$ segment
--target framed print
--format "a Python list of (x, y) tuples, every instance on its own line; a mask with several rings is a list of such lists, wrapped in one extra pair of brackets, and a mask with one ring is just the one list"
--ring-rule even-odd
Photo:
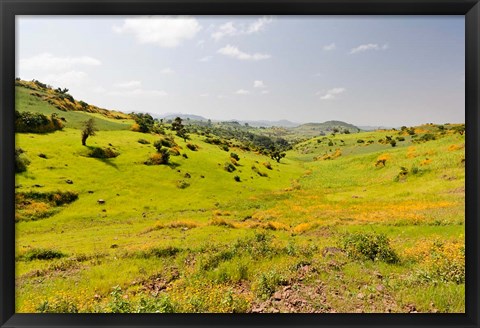
[(97, 1), (1, 1), (1, 184), (1, 327), (66, 326), (332, 326), (478, 327), (478, 298), (478, 195), (479, 5), (477, 1), (260, 1), (236, 2), (204, 1)]

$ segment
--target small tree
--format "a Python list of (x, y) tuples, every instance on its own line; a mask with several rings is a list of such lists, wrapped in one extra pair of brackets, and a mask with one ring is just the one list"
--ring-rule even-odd
[(187, 135), (187, 131), (185, 127), (182, 122), (182, 120), (180, 117), (176, 117), (174, 121), (172, 123), (172, 130), (176, 131), (178, 136), (182, 138), (186, 142), (187, 139), (189, 139), (189, 136)]
[(279, 150), (275, 150), (270, 153), (270, 157), (278, 162), (280, 162), (280, 160), (286, 156), (286, 153), (278, 151)]
[(86, 141), (89, 136), (95, 136), (96, 134), (95, 132), (99, 130), (96, 127), (95, 122), (93, 118), (90, 118), (90, 119), (84, 122), (83, 125), (84, 127), (82, 131), (82, 145), (85, 146), (86, 146)]

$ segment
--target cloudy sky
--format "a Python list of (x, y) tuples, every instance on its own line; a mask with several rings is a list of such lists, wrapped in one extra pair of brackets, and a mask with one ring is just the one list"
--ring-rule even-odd
[(94, 16), (53, 17), (49, 16), (17, 16), (16, 75), (26, 80), (37, 79), (57, 87), (68, 88), (74, 97), (101, 107), (129, 112), (174, 113), (198, 114), (211, 119), (274, 120), (285, 119), (297, 122), (322, 122), (328, 120), (340, 120), (359, 125), (380, 125), (395, 126), (425, 123), (464, 122), (465, 64), (464, 16), (458, 16), (383, 16), (273, 16), (152, 16), (146, 17)]

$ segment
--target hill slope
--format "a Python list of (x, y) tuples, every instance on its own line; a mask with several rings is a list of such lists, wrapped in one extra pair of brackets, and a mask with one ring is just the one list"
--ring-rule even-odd
[(112, 111), (104, 109), (78, 101), (66, 93), (59, 92), (46, 86), (40, 82), (31, 82), (18, 80), (15, 84), (15, 94), (16, 110), (21, 112), (26, 111), (36, 112), (48, 115), (55, 113), (60, 117), (65, 118), (65, 127), (80, 128), (83, 122), (92, 117), (94, 118), (97, 126), (100, 130), (128, 130), (133, 123), (133, 121), (129, 115), (119, 112)]
[[(464, 227), (465, 137), (455, 125), (415, 127), (411, 130), (365, 132), (312, 138), (295, 145), (279, 163), (257, 152), (230, 145), (209, 143), (205, 133), (190, 133), (186, 142), (167, 128), (164, 134), (142, 133), (117, 129), (105, 129), (88, 139), (86, 148), (80, 144), (80, 131), (73, 125), (49, 134), (16, 134), (16, 141), (30, 161), (26, 171), (16, 175), (16, 270), (17, 312), (355, 312), (464, 312)], [(153, 143), (171, 136), (176, 144), (167, 165), (144, 165), (145, 161), (157, 152)], [(107, 159), (90, 158), (88, 153), (96, 147), (112, 149), (120, 155)], [(16, 89), (26, 104), (29, 99), (38, 99), (29, 107), (38, 110), (51, 110), (47, 103)], [(66, 111), (61, 114), (81, 114), (88, 118), (92, 113)]]

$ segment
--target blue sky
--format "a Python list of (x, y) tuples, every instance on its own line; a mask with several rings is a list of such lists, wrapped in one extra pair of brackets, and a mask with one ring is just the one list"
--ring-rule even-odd
[(296, 122), (322, 122), (328, 120), (340, 120), (359, 125), (378, 125), (395, 126), (428, 123), (465, 122), (465, 59), (464, 16), (218, 16), (151, 16), (147, 17), (89, 16), (58, 17), (48, 16), (17, 16), (16, 75), (26, 80), (37, 79), (57, 87), (68, 88), (74, 97), (101, 107), (129, 112), (174, 113), (198, 114), (211, 119), (274, 120), (285, 119)]

